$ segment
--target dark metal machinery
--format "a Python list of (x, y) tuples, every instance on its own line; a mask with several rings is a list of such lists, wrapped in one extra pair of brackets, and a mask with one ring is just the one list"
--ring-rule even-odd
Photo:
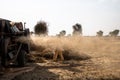
[(6, 67), (11, 63), (17, 63), (17, 65), (21, 66), (25, 66), (26, 62), (26, 56), (28, 52), (29, 54), (30, 48), (29, 42), (25, 43), (15, 40), (21, 37), (29, 37), (30, 31), (29, 33), (29, 29), (24, 29), (24, 28), (21, 22), (15, 24), (20, 31), (21, 32), (12, 32), (10, 22), (12, 21), (3, 19), (0, 18), (0, 57), (1, 61), (0, 61), (2, 66)]

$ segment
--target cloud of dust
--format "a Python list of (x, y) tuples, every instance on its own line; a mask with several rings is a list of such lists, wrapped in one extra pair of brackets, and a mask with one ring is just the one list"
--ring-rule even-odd
[[(77, 59), (75, 58), (84, 59), (82, 60), (88, 59), (92, 57), (92, 61), (96, 63), (94, 64), (99, 64), (107, 67), (114, 68), (116, 69), (117, 63), (115, 65), (115, 63), (113, 64), (113, 62), (119, 62), (120, 54), (119, 55), (120, 51), (120, 41), (119, 41), (120, 39), (118, 39), (110, 37), (87, 37), (79, 36), (63, 37), (49, 37), (51, 36), (46, 37), (34, 36), (29, 37), (31, 38), (21, 37), (19, 40), (23, 42), (27, 42), (30, 41), (32, 45), (33, 43), (34, 45), (35, 46), (31, 45), (31, 46), (37, 48), (34, 50), (39, 52), (42, 50), (39, 50), (43, 47), (47, 49), (48, 48), (55, 50), (56, 49), (62, 50), (66, 50), (72, 53), (68, 54), (72, 57), (69, 59)], [(66, 55), (65, 58), (67, 58)], [(111, 65), (112, 63), (113, 65)]]
[[(55, 50), (57, 49), (62, 50), (71, 50), (75, 52), (88, 54), (92, 55), (96, 55), (92, 53), (97, 53), (97, 55), (100, 54), (105, 53), (109, 53), (118, 52), (120, 49), (120, 42), (117, 42), (119, 41), (115, 39), (110, 37), (90, 37), (76, 36), (64, 37), (60, 37), (52, 36), (54, 37), (49, 36), (45, 37), (35, 36), (31, 36), (30, 39), (35, 46), (38, 47), (37, 49), (39, 49), (40, 46), (47, 48), (49, 48)], [(29, 39), (24, 37), (23, 39), (23, 37), (18, 40), (22, 41), (27, 42), (29, 41)]]

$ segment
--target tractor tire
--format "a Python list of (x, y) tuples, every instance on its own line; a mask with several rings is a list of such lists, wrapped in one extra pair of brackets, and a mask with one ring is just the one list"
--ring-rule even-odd
[(18, 54), (17, 58), (18, 66), (23, 67), (24, 67), (27, 61), (26, 56), (26, 51), (22, 50), (20, 50), (20, 52)]
[(7, 39), (2, 39), (1, 44), (2, 45), (1, 50), (1, 64), (3, 67), (7, 67), (8, 66), (7, 61), (7, 54), (8, 50), (9, 38)]

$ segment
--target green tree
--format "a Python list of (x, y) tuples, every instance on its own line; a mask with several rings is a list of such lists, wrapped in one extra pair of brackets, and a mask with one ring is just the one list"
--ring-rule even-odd
[(46, 22), (44, 21), (39, 21), (35, 26), (34, 28), (35, 34), (40, 35), (48, 35), (48, 26)]
[(66, 31), (64, 30), (63, 30), (59, 32), (60, 33), (56, 35), (60, 37), (62, 36), (65, 36), (66, 35)]
[(76, 35), (82, 35), (82, 28), (81, 24), (77, 23), (71, 27), (73, 27), (73, 33), (71, 34)]
[(59, 33), (61, 37), (62, 36), (65, 36), (66, 35), (66, 31), (64, 30), (63, 30)]
[(110, 37), (111, 36), (116, 36), (114, 37), (118, 36), (119, 32), (119, 30), (117, 29), (111, 32), (109, 32)]
[(97, 36), (101, 37), (102, 35), (103, 37), (103, 30), (102, 32), (101, 30), (97, 32)]

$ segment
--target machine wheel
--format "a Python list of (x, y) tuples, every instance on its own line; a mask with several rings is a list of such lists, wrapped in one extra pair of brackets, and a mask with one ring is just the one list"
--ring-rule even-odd
[(17, 60), (18, 64), (20, 67), (24, 67), (27, 61), (26, 56), (26, 51), (22, 50), (20, 50), (19, 55), (18, 53)]
[(5, 67), (7, 67), (8, 63), (7, 65), (7, 55), (8, 49), (9, 39), (2, 39), (1, 44), (2, 45), (1, 50), (1, 65)]

